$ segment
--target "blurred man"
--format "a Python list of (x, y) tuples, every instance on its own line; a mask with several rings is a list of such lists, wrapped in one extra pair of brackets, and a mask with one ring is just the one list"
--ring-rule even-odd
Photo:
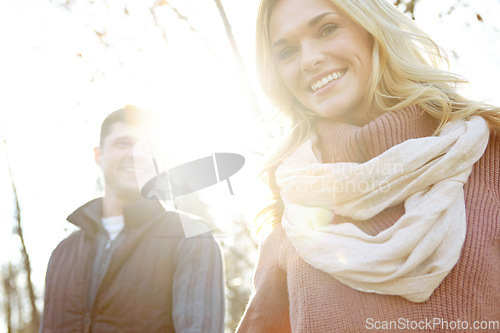
[(152, 124), (151, 116), (146, 112), (130, 105), (109, 115), (101, 126), (100, 146), (95, 149), (95, 159), (104, 176), (105, 190), (104, 197), (88, 202), (69, 216), (68, 221), (81, 228), (61, 242), (54, 251), (49, 262), (46, 278), (45, 301), (41, 333), (62, 332), (222, 332), (224, 320), (223, 274), (221, 256), (218, 245), (209, 233), (186, 239), (178, 214), (165, 211), (158, 201), (141, 198), (137, 179), (138, 173), (142, 177), (152, 169), (151, 156), (138, 154), (134, 148), (139, 141), (147, 137)]

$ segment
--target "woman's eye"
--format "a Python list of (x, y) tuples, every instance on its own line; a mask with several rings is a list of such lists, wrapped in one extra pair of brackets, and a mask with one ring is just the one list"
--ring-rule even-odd
[(322, 37), (326, 37), (331, 35), (337, 31), (340, 27), (338, 25), (332, 24), (328, 24), (324, 26), (323, 26), (321, 30), (320, 31), (320, 36)]
[(280, 51), (278, 56), (279, 60), (286, 60), (293, 56), (295, 54), (296, 50), (296, 49), (292, 47), (288, 47)]

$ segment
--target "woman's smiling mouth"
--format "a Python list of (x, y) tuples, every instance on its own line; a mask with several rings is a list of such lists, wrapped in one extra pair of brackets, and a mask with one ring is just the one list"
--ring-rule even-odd
[(311, 88), (313, 92), (315, 92), (323, 87), (333, 80), (336, 80), (342, 77), (346, 72), (346, 70), (342, 71), (340, 71), (329, 74), (325, 76), (321, 79), (317, 81), (310, 85)]

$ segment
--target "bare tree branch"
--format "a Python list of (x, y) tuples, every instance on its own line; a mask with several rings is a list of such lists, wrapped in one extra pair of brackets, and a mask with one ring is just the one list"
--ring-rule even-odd
[(413, 20), (415, 19), (415, 7), (416, 3), (420, 0), (397, 0), (393, 2), (395, 6), (404, 5), (405, 7), (404, 12), (410, 14)]
[(17, 221), (17, 233), (20, 239), (21, 243), (21, 250), (23, 258), (23, 263), (26, 276), (26, 282), (28, 290), (29, 298), (31, 309), (31, 324), (32, 328), (38, 328), (40, 323), (39, 313), (38, 309), (36, 305), (36, 298), (32, 282), (31, 275), (32, 270), (30, 260), (25, 241), (21, 224), (20, 211), (18, 199), (15, 187), (13, 180), (12, 182), (13, 190), (15, 199), (15, 203), (17, 214), (16, 223)]
[(149, 9), (151, 16), (152, 17), (155, 24), (158, 27), (162, 30), (162, 35), (165, 42), (168, 42), (167, 34), (161, 26), (158, 19), (156, 13), (155, 8), (154, 6)]
[(2, 274), (2, 284), (4, 295), (3, 305), (5, 318), (7, 327), (7, 333), (13, 333), (12, 318), (13, 313), (12, 308), (14, 302), (14, 295), (16, 292), (16, 284), (15, 286), (16, 273), (11, 262), (9, 262), (8, 265), (3, 267)]
[(23, 266), (26, 276), (26, 286), (28, 290), (29, 300), (31, 311), (31, 318), (30, 325), (33, 330), (38, 329), (40, 321), (40, 315), (36, 303), (36, 296), (35, 294), (31, 276), (32, 270), (30, 259), (24, 237), (21, 220), (21, 211), (18, 198), (16, 186), (14, 180), (11, 166), (8, 154), (7, 141), (5, 137), (2, 133), (5, 150), (5, 156), (11, 183), (14, 200), (15, 217), (16, 223), (15, 231), (21, 242), (21, 252), (23, 259)]
[[(165, 0), (159, 0), (150, 10), (155, 23), (160, 29), (161, 27), (159, 21), (156, 16), (155, 8), (157, 7), (164, 6), (168, 7), (175, 15), (176, 13), (177, 18), (186, 23), (190, 30), (192, 32), (198, 36), (201, 40), (209, 52), (215, 55), (220, 58), (219, 54), (213, 50), (207, 41), (204, 37), (190, 22), (188, 17), (184, 15), (175, 7)], [(166, 41), (166, 34), (164, 37)]]
[(213, 0), (215, 1), (225, 28), (227, 37), (232, 49), (235, 60), (238, 67), (239, 71), (246, 94), (252, 110), (256, 118), (259, 119), (261, 114), (259, 105), (254, 91), (250, 83), (250, 81), (246, 72), (244, 64), (238, 48), (235, 41), (232, 31), (232, 29), (220, 0)]

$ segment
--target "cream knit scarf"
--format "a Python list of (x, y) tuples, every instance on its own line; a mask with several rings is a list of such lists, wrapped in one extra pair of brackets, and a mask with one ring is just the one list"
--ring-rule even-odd
[[(395, 146), (378, 156), (364, 163), (321, 163), (313, 152), (316, 136), (311, 137), (280, 165), (276, 173), (278, 183), (285, 206), (282, 223), (288, 238), (305, 262), (329, 274), (339, 281), (357, 290), (382, 294), (399, 295), (413, 302), (426, 301), (458, 261), (466, 232), (466, 219), (463, 186), (470, 174), (473, 165), (482, 155), (488, 142), (489, 134), (488, 125), (482, 117), (474, 116), (467, 120), (459, 120), (447, 123), (439, 135), (409, 140)], [(405, 213), (394, 225), (374, 236), (365, 233), (352, 223), (335, 224), (335, 215), (346, 216), (358, 220), (370, 219), (385, 209), (404, 202)]]

